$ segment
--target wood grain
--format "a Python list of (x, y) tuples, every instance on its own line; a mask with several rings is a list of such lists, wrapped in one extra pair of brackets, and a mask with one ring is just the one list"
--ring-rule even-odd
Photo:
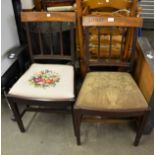
[[(82, 22), (83, 26), (114, 26), (112, 27), (116, 26), (129, 27), (142, 27), (143, 25), (143, 19), (139, 17), (113, 17), (114, 16), (109, 17), (93, 16), (89, 15), (91, 16), (83, 16), (83, 24)], [(114, 20), (113, 22), (109, 22), (109, 18), (110, 19), (113, 18)]]
[(21, 21), (24, 22), (49, 22), (53, 21), (58, 22), (75, 22), (76, 20), (76, 16), (74, 12), (21, 12)]
[(90, 9), (105, 8), (105, 7), (110, 8), (121, 9), (125, 9), (126, 7), (126, 9), (130, 8), (132, 3), (130, 1), (126, 0), (121, 1), (119, 0), (112, 0), (106, 1), (108, 0), (101, 0), (103, 1), (99, 0), (86, 0), (88, 1), (84, 1), (83, 4), (85, 6), (89, 6)]

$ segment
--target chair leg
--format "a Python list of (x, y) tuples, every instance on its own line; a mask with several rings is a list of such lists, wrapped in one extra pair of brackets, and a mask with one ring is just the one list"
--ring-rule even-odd
[(75, 119), (73, 108), (72, 106), (72, 118), (73, 124), (74, 134), (76, 137), (76, 125), (75, 122), (76, 124)]
[(14, 121), (16, 121), (13, 111), (9, 102), (7, 101), (8, 106), (10, 111), (11, 116), (11, 120)]
[(148, 113), (147, 111), (144, 115), (144, 117), (143, 115), (140, 123), (138, 127), (138, 131), (137, 131), (134, 143), (134, 146), (138, 146), (141, 138), (142, 136), (143, 130), (145, 126), (148, 114)]
[(75, 134), (77, 142), (77, 145), (81, 145), (80, 136), (80, 130), (81, 118), (81, 114), (77, 111), (79, 110), (74, 110), (74, 114), (75, 126)]
[(10, 102), (10, 105), (13, 112), (18, 125), (21, 132), (25, 132), (24, 126), (22, 120), (17, 106), (16, 103), (12, 102)]

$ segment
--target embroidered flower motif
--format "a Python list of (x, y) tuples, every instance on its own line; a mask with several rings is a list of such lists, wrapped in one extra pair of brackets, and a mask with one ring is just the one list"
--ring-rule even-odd
[(60, 76), (56, 73), (50, 70), (46, 70), (38, 72), (31, 77), (29, 81), (31, 85), (33, 85), (35, 87), (44, 87), (42, 88), (50, 87), (54, 87), (56, 84), (57, 83), (60, 81)]

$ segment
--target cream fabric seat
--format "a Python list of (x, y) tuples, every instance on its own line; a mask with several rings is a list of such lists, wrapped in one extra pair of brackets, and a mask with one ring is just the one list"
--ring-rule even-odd
[(73, 66), (68, 65), (64, 65), (44, 64), (39, 64), (35, 63), (30, 66), (30, 67), (14, 85), (9, 91), (9, 95), (18, 97), (22, 97), (30, 99), (49, 100), (61, 100), (70, 99), (74, 98), (74, 71)]
[(117, 72), (92, 72), (87, 74), (82, 86), (82, 87), (78, 96), (77, 103), (76, 101), (75, 108), (78, 109), (83, 109), (102, 110), (112, 110), (137, 109), (145, 109), (149, 106), (148, 105), (145, 99), (139, 89), (137, 85), (129, 73)]

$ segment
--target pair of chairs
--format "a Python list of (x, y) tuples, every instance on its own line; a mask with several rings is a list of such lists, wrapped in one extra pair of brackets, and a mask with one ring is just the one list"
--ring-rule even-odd
[[(73, 123), (76, 139), (77, 137), (77, 144), (80, 144), (80, 125), (83, 119), (88, 116), (98, 118), (102, 121), (102, 118), (132, 118), (138, 120), (138, 128), (136, 138), (134, 144), (138, 145), (148, 113), (148, 106), (138, 87), (130, 74), (123, 72), (115, 72), (118, 71), (126, 71), (131, 72), (134, 65), (134, 58), (136, 50), (136, 28), (142, 26), (142, 18), (133, 18), (129, 17), (125, 19), (121, 17), (103, 17), (89, 16), (83, 17), (84, 37), (84, 43), (85, 47), (84, 56), (84, 61), (88, 72), (92, 69), (96, 68), (105, 69), (105, 66), (116, 71), (112, 72), (93, 72), (87, 73), (76, 101), (75, 98), (74, 76), (75, 70), (75, 48), (74, 46), (75, 42), (74, 31), (76, 18), (74, 13), (62, 13), (54, 12), (56, 13), (36, 12), (23, 12), (21, 15), (21, 21), (26, 23), (25, 24), (27, 34), (30, 57), (32, 64), (29, 68), (14, 85), (10, 90), (7, 96), (11, 107), (21, 132), (24, 132), (25, 130), (22, 120), (22, 114), (19, 112), (18, 105), (23, 104), (27, 105), (27, 109), (24, 111), (45, 111), (62, 109), (67, 106), (71, 106), (73, 111)], [(112, 57), (113, 52), (112, 47), (113, 39), (112, 39), (114, 27), (119, 27), (122, 36), (122, 40), (120, 53), (120, 57)], [(135, 28), (135, 32), (130, 53), (130, 59), (125, 60), (123, 57), (124, 49), (124, 44), (126, 40), (126, 32), (129, 27)], [(103, 32), (105, 27), (110, 30), (110, 40), (108, 57), (100, 57), (102, 38), (107, 35)], [(98, 49), (97, 58), (91, 57), (90, 50), (91, 46), (89, 43), (92, 30), (94, 28), (98, 35), (97, 46)], [(48, 30), (43, 29), (40, 22), (44, 22), (45, 26), (47, 21), (49, 23)], [(48, 36), (49, 46), (45, 45), (46, 43), (42, 39)], [(70, 48), (69, 48), (63, 43), (67, 40)], [(32, 23), (37, 23), (36, 28)], [(37, 37), (37, 41), (32, 40)], [(29, 28), (33, 27), (33, 31)], [(67, 36), (64, 37), (65, 34), (69, 34)], [(43, 64), (46, 60), (47, 64)], [(56, 46), (57, 43), (60, 46)], [(64, 64), (60, 64), (61, 61)], [(44, 31), (45, 37), (43, 34)]]

